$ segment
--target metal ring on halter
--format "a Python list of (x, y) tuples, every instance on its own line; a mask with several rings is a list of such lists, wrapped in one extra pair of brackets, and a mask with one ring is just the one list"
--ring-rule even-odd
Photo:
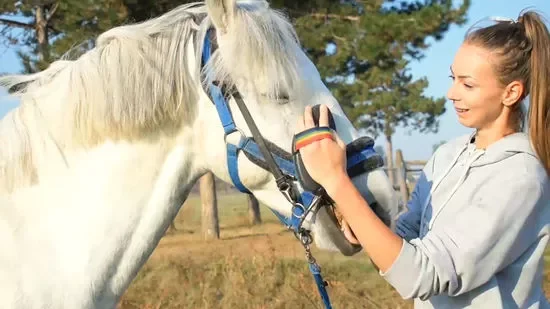
[(309, 213), (315, 210), (316, 211), (322, 199), (322, 197), (318, 195), (316, 195), (312, 201), (310, 206), (306, 209), (300, 217), (298, 217), (300, 220), (298, 227), (301, 227), (305, 219)]
[(225, 133), (224, 136), (224, 143), (227, 144), (228, 144), (227, 139), (228, 136), (233, 134), (234, 133), (239, 133), (241, 138), (240, 137), (239, 143), (242, 139), (246, 139), (247, 137), (241, 129), (237, 127), (235, 127), (233, 131)]
[(298, 202), (295, 202), (294, 205), (294, 207), (300, 208), (302, 210), (302, 214), (298, 216), (296, 216), (298, 219), (303, 220), (303, 217), (304, 219), (306, 212), (307, 214), (307, 210), (304, 205)]

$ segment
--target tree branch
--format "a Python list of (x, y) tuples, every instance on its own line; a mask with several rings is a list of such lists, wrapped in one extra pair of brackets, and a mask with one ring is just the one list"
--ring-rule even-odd
[(0, 18), (0, 24), (4, 24), (11, 27), (16, 27), (28, 29), (34, 29), (34, 25), (33, 24), (29, 24), (12, 20), (4, 19), (5, 18)]
[(307, 15), (316, 18), (328, 18), (341, 19), (355, 22), (359, 21), (360, 17), (358, 16), (348, 15), (328, 14), (316, 13), (312, 13)]
[(60, 3), (56, 2), (53, 7), (53, 8), (50, 9), (47, 15), (46, 20), (48, 22), (49, 22), (55, 13), (59, 5), (59, 4)]
[(348, 42), (347, 38), (335, 35), (334, 33), (331, 33), (334, 38), (338, 40), (346, 43)]

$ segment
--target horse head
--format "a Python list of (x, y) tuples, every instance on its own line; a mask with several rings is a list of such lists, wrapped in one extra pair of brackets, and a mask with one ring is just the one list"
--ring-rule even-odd
[[(307, 105), (325, 104), (330, 108), (338, 134), (349, 145), (359, 138), (359, 133), (353, 126), (334, 97), (324, 84), (317, 69), (302, 49), (293, 27), (283, 15), (273, 9), (264, 1), (208, 0), (206, 4), (209, 19), (202, 26), (200, 41), (203, 45), (199, 49), (203, 59), (203, 87), (206, 93), (200, 106), (199, 113), (203, 127), (198, 130), (206, 133), (201, 154), (205, 167), (227, 182), (235, 184), (241, 191), (252, 193), (282, 217), (293, 218), (292, 202), (285, 194), (281, 194), (281, 184), (276, 181), (283, 177), (285, 161), (289, 161), (291, 143), (295, 130), (295, 121)], [(380, 165), (354, 175), (353, 181), (380, 217), (389, 225), (397, 205), (392, 187)], [(348, 242), (342, 233), (341, 225), (334, 213), (333, 208), (319, 207), (317, 212), (309, 213), (302, 225), (313, 232), (317, 246), (324, 249), (335, 250), (347, 255), (355, 254), (361, 248)], [(256, 158), (244, 149), (239, 156), (234, 148), (228, 148), (227, 144), (240, 145), (250, 140), (255, 141), (262, 150), (262, 140), (268, 141), (264, 148), (270, 148), (270, 153), (262, 152), (260, 157), (275, 157), (281, 164), (278, 169), (269, 165), (269, 161)], [(232, 160), (237, 168), (232, 172)]]

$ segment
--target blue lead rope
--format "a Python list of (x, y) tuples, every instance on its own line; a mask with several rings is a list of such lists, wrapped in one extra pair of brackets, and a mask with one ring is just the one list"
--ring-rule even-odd
[(309, 265), (310, 272), (312, 273), (318, 289), (326, 309), (332, 309), (332, 308), (329, 296), (326, 288), (327, 284), (323, 279), (321, 275), (321, 271), (319, 266), (315, 263), (310, 262)]

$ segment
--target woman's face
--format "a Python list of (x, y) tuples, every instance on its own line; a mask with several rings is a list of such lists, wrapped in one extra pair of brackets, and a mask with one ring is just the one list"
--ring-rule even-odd
[(499, 122), (506, 122), (508, 114), (503, 112), (505, 107), (502, 103), (504, 88), (500, 83), (493, 69), (493, 65), (497, 63), (495, 56), (485, 49), (471, 44), (464, 43), (459, 49), (451, 66), (451, 74), (452, 84), (447, 94), (448, 98), (452, 101), (460, 123), (466, 127), (478, 129), (478, 130), (489, 129)]

